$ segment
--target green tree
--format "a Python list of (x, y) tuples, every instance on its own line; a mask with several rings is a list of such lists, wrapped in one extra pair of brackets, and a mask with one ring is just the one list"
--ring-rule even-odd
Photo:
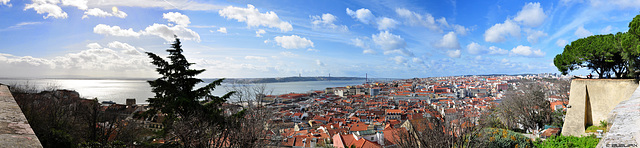
[(636, 15), (633, 19), (629, 24), (628, 26), (629, 28), (628, 32), (640, 38), (640, 15)]
[(636, 76), (640, 74), (640, 19), (640, 15), (637, 15), (629, 24), (629, 28), (628, 32), (623, 34), (618, 37), (619, 44), (625, 53), (624, 57), (628, 62), (629, 76), (632, 77)]
[[(221, 97), (215, 96), (211, 94), (215, 87), (220, 85), (224, 79), (219, 79), (210, 83), (203, 87), (195, 89), (195, 85), (204, 81), (194, 77), (205, 71), (204, 69), (198, 70), (189, 68), (195, 63), (189, 63), (186, 58), (182, 53), (181, 43), (177, 36), (170, 49), (165, 50), (169, 53), (168, 61), (153, 53), (147, 52), (148, 56), (153, 60), (151, 63), (157, 66), (156, 71), (162, 76), (152, 81), (148, 81), (152, 88), (152, 90), (155, 94), (154, 98), (149, 98), (148, 100), (152, 113), (159, 111), (166, 114), (168, 118), (164, 123), (167, 130), (175, 134), (177, 139), (181, 139), (182, 144), (189, 147), (193, 146), (198, 147), (203, 145), (191, 144), (196, 143), (202, 144), (209, 140), (205, 137), (197, 137), (197, 139), (204, 139), (199, 141), (191, 140), (193, 136), (213, 135), (216, 133), (206, 133), (207, 130), (194, 127), (193, 126), (210, 127), (216, 127), (225, 121), (221, 106), (234, 92), (230, 92)], [(198, 121), (197, 125), (193, 125), (191, 128), (180, 128), (179, 131), (172, 131), (172, 123), (183, 123), (187, 121)]]
[(614, 35), (613, 34), (603, 35), (595, 35), (573, 41), (570, 45), (565, 46), (563, 53), (557, 55), (554, 59), (554, 64), (561, 73), (566, 74), (572, 71), (581, 68), (588, 68), (595, 72), (602, 78), (606, 75), (614, 74), (617, 78), (634, 77), (640, 74), (640, 15), (637, 15), (629, 24), (629, 31), (624, 33), (619, 32)]
[(580, 68), (586, 68), (590, 69), (598, 74), (600, 78), (604, 78), (606, 75), (615, 74), (617, 78), (621, 78), (627, 74), (627, 69), (626, 62), (623, 58), (622, 49), (615, 44), (616, 39), (613, 34), (609, 34), (605, 35), (595, 35), (573, 41), (570, 45), (565, 46), (563, 53), (557, 55), (554, 59), (554, 64), (564, 75), (573, 70)]

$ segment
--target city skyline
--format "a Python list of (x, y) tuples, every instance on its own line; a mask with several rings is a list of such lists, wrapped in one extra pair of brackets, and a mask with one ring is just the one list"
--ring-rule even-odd
[[(185, 55), (190, 62), (197, 63), (192, 68), (208, 70), (199, 77), (212, 78), (276, 77), (299, 76), (350, 76), (361, 77), (366, 73), (372, 78), (402, 78), (494, 74), (559, 73), (553, 64), (553, 57), (562, 52), (565, 45), (576, 39), (592, 35), (626, 32), (628, 24), (640, 11), (640, 1), (563, 0), (557, 1), (500, 1), (496, 2), (476, 1), (401, 1), (397, 2), (343, 1), (253, 1), (249, 2), (170, 0), (140, 0), (135, 2), (114, 0), (34, 0), (30, 1), (0, 0), (0, 45), (0, 68), (6, 69), (0, 77), (114, 78), (147, 78), (158, 77), (145, 52), (152, 52), (164, 57), (175, 34), (181, 39)], [(579, 70), (570, 74), (588, 74), (589, 70)]]

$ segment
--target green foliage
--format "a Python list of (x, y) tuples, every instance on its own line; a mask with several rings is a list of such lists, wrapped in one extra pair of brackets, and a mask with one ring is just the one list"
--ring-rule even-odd
[(169, 54), (167, 61), (153, 53), (147, 52), (148, 56), (154, 61), (150, 62), (158, 67), (156, 71), (163, 76), (155, 80), (147, 82), (152, 86), (152, 91), (156, 96), (147, 100), (152, 108), (152, 112), (157, 111), (168, 114), (169, 118), (168, 122), (177, 117), (190, 117), (194, 115), (203, 116), (217, 122), (222, 118), (219, 107), (228, 99), (232, 92), (220, 97), (212, 95), (211, 92), (222, 83), (223, 79), (219, 79), (203, 87), (193, 90), (196, 84), (203, 82), (201, 79), (195, 78), (195, 76), (205, 71), (204, 69), (200, 70), (190, 69), (190, 66), (194, 63), (189, 63), (186, 58), (182, 53), (183, 51), (180, 44), (180, 41), (177, 37), (171, 48), (166, 50)]
[(628, 32), (632, 34), (638, 36), (636, 37), (640, 37), (640, 15), (636, 15), (631, 22), (630, 21), (628, 28), (629, 26), (629, 30)]
[(559, 109), (555, 111), (554, 111), (551, 116), (552, 120), (551, 126), (560, 127), (562, 127), (564, 123), (563, 117), (565, 116), (566, 112), (567, 111), (563, 111)]
[(596, 147), (599, 141), (600, 140), (594, 136), (596, 135), (593, 135), (589, 136), (580, 137), (570, 136), (553, 136), (543, 141), (542, 140), (538, 140), (534, 143), (536, 147), (541, 148), (591, 148)]
[(640, 71), (640, 15), (637, 15), (629, 24), (629, 28), (628, 32), (624, 33), (619, 32), (614, 35), (613, 34), (601, 35), (595, 35), (573, 41), (570, 45), (565, 46), (563, 53), (557, 55), (554, 59), (554, 64), (561, 73), (566, 74), (572, 71), (581, 68), (588, 68), (595, 72), (602, 78), (606, 75), (615, 74), (616, 78), (632, 77), (637, 76)]
[(603, 127), (607, 127), (608, 123), (607, 121), (603, 120), (600, 121), (600, 126)]
[(163, 123), (165, 128), (166, 139), (180, 139), (175, 141), (169, 141), (166, 146), (174, 145), (184, 147), (220, 147), (225, 144), (218, 139), (228, 139), (229, 132), (222, 131), (230, 131), (233, 126), (240, 125), (238, 119), (244, 118), (245, 110), (227, 118), (223, 113), (222, 105), (234, 92), (230, 92), (220, 97), (215, 96), (211, 93), (215, 88), (221, 84), (224, 79), (219, 79), (200, 88), (195, 88), (196, 84), (204, 82), (200, 79), (194, 77), (205, 71), (204, 69), (198, 70), (189, 68), (195, 63), (189, 63), (183, 53), (180, 40), (177, 37), (170, 49), (165, 50), (169, 52), (168, 61), (151, 52), (147, 52), (148, 56), (154, 61), (150, 62), (157, 67), (156, 71), (162, 76), (152, 81), (147, 81), (151, 86), (155, 96), (147, 100), (151, 108), (150, 113), (153, 114), (160, 112), (167, 115)]
[(628, 32), (626, 33), (620, 33), (616, 34), (616, 43), (619, 48), (622, 48), (623, 52), (622, 56), (628, 63), (628, 70), (629, 72), (628, 77), (633, 77), (639, 74), (638, 72), (640, 69), (640, 48), (637, 47), (640, 45), (640, 41), (637, 36)]
[(534, 146), (531, 139), (519, 133), (514, 132), (509, 130), (496, 128), (485, 128), (480, 132), (471, 136), (475, 136), (472, 139), (477, 143), (482, 143), (483, 147), (526, 147), (531, 148)]
[(71, 147), (73, 142), (75, 142), (72, 136), (68, 133), (63, 130), (54, 129), (50, 129), (50, 131), (48, 131), (50, 135), (44, 136), (38, 136), (41, 137), (45, 137), (47, 138), (43, 138), (41, 141), (45, 147)]
[(608, 123), (606, 121), (602, 120), (600, 121), (600, 125), (594, 125), (587, 127), (585, 131), (586, 133), (590, 133), (597, 132), (597, 130), (602, 130), (606, 132), (607, 131), (607, 127)]
[[(102, 110), (102, 108), (96, 99), (89, 100), (89, 99), (80, 98), (77, 92), (67, 91), (56, 91), (55, 88), (48, 88), (43, 91), (28, 85), (13, 85), (16, 87), (11, 87), (12, 94), (29, 123), (34, 132), (43, 146), (44, 147), (78, 147), (80, 143), (92, 141), (98, 142), (102, 144), (108, 143), (113, 140), (121, 141), (125, 143), (130, 143), (141, 139), (146, 136), (146, 130), (138, 123), (125, 121), (117, 109), (110, 109)], [(111, 137), (108, 136), (115, 135)]]
[(585, 131), (586, 133), (590, 133), (597, 132), (597, 130), (601, 130), (606, 131), (606, 127), (596, 126), (590, 126), (588, 127), (587, 127)]
[(507, 128), (502, 122), (498, 115), (500, 113), (494, 110), (492, 113), (481, 116), (480, 121), (479, 119), (479, 124), (483, 126), (483, 127), (496, 128)]
[[(627, 73), (625, 68), (624, 70), (625, 63), (622, 58), (622, 50), (616, 46), (614, 35), (610, 34), (606, 35), (595, 35), (579, 39), (566, 46), (565, 47), (563, 53), (556, 56), (554, 63), (560, 72), (561, 71), (564, 75), (571, 71), (583, 67), (588, 68), (596, 72), (602, 79), (605, 74), (609, 74), (612, 72), (616, 74), (616, 76)], [(623, 69), (619, 69), (621, 66)]]

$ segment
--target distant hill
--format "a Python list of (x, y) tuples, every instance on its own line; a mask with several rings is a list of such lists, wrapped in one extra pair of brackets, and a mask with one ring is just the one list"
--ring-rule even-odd
[(331, 81), (352, 80), (363, 80), (366, 78), (356, 77), (282, 77), (280, 78), (236, 78), (226, 79), (225, 82), (230, 83), (268, 83), (287, 82), (310, 81)]

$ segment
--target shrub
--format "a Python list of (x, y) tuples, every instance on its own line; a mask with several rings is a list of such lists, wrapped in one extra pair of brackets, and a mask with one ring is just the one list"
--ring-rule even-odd
[(475, 142), (482, 143), (483, 147), (511, 147), (526, 148), (530, 148), (535, 147), (531, 139), (519, 133), (504, 129), (492, 128), (487, 128), (477, 134), (473, 135)]
[(596, 135), (593, 135), (589, 136), (578, 137), (572, 136), (555, 136), (548, 138), (547, 139), (543, 141), (539, 140), (535, 143), (535, 146), (539, 148), (575, 148), (573, 147), (580, 148), (587, 148), (592, 147), (590, 148), (596, 147), (599, 141), (600, 140), (594, 136)]

